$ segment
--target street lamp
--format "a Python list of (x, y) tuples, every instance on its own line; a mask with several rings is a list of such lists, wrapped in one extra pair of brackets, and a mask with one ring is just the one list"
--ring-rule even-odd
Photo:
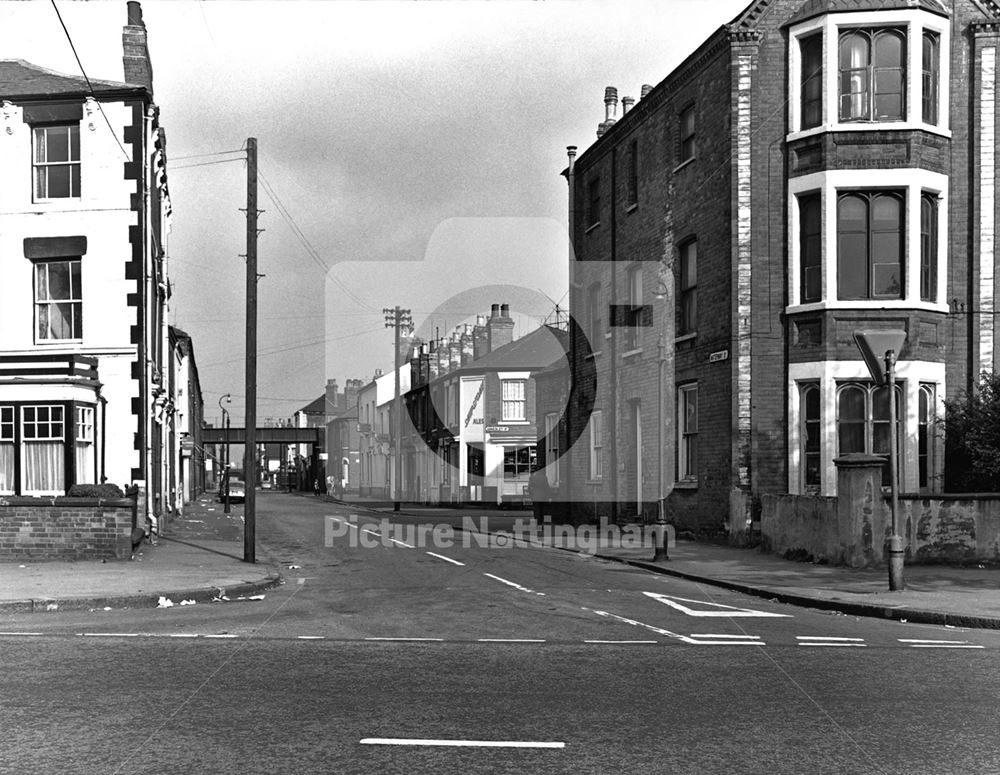
[(218, 403), (223, 417), (223, 424), (225, 431), (223, 467), (224, 485), (224, 513), (230, 514), (229, 486), (229, 433), (230, 423), (229, 412), (221, 405), (224, 399), (227, 404), (231, 404), (231, 395), (227, 393), (221, 396)]

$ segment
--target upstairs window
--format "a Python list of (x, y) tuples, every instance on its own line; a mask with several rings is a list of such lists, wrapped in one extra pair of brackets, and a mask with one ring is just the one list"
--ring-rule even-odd
[(894, 28), (847, 29), (840, 34), (839, 61), (840, 83), (840, 121), (899, 121), (905, 118), (906, 58), (906, 39), (904, 31)]
[(601, 202), (600, 189), (600, 179), (596, 177), (589, 183), (588, 191), (589, 197), (588, 203), (587, 220), (588, 226), (594, 226), (600, 222), (600, 206)]
[(801, 270), (800, 303), (818, 302), (822, 296), (822, 267), (821, 198), (819, 193), (812, 193), (799, 197), (800, 235), (800, 258)]
[(920, 297), (921, 301), (937, 302), (937, 294), (938, 214), (938, 196), (932, 193), (924, 192), (921, 196), (921, 238)]
[(679, 162), (683, 163), (695, 158), (696, 148), (695, 136), (696, 131), (694, 106), (692, 105), (682, 111), (679, 115), (679, 125), (680, 147)]
[(502, 421), (526, 421), (526, 380), (520, 379), (502, 380)]
[(630, 145), (628, 157), (627, 182), (627, 205), (631, 206), (638, 203), (638, 156), (637, 141), (633, 140)]
[(591, 413), (589, 428), (589, 464), (588, 471), (590, 480), (601, 480), (603, 476), (603, 412), (599, 410)]
[(926, 124), (938, 125), (938, 90), (940, 66), (940, 35), (932, 32), (924, 32), (923, 37), (922, 68), (922, 119)]
[(34, 194), (36, 200), (80, 197), (80, 147), (79, 124), (34, 127), (33, 132), (33, 141), (34, 145), (33, 164)]
[(641, 344), (641, 330), (643, 315), (642, 265), (630, 268), (628, 275), (629, 303), (627, 325), (627, 349), (632, 350), (639, 348)]
[(816, 33), (800, 40), (801, 64), (801, 128), (806, 129), (818, 126), (822, 122), (823, 72), (823, 52), (822, 33)]
[(680, 268), (678, 308), (678, 320), (677, 333), (681, 336), (695, 333), (697, 329), (697, 241), (692, 240), (680, 245)]
[(82, 338), (81, 260), (75, 259), (50, 261), (36, 262), (34, 266), (35, 300), (35, 328), (37, 341), (78, 340)]
[(898, 192), (851, 192), (840, 195), (838, 202), (837, 228), (838, 248), (838, 298), (844, 300), (903, 299), (903, 283), (904, 207), (902, 195)]
[(598, 352), (601, 347), (600, 339), (602, 332), (601, 317), (600, 294), (600, 285), (596, 283), (590, 286), (588, 290), (588, 296), (587, 309), (589, 316), (589, 327), (588, 334), (590, 342), (590, 347), (592, 352)]

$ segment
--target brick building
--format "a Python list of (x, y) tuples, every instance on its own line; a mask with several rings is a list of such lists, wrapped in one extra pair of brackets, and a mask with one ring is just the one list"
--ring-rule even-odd
[[(890, 438), (888, 389), (875, 387), (852, 339), (855, 329), (902, 329), (908, 334), (897, 364), (901, 487), (911, 492), (940, 490), (944, 463), (932, 425), (945, 400), (972, 386), (979, 371), (996, 367), (996, 84), (1000, 7), (989, 0), (757, 0), (703, 43), (657, 86), (643, 86), (639, 101), (624, 97), (619, 119), (617, 90), (608, 88), (597, 141), (578, 157), (571, 146), (568, 169), (570, 232), (575, 255), (570, 260), (573, 372), (597, 374), (568, 404), (569, 436), (580, 436), (563, 460), (563, 494), (615, 517), (654, 513), (662, 469), (669, 513), (676, 524), (712, 533), (746, 524), (744, 506), (760, 493), (836, 493), (835, 457), (850, 452), (886, 452)], [(666, 425), (666, 444), (656, 443), (660, 417)]]

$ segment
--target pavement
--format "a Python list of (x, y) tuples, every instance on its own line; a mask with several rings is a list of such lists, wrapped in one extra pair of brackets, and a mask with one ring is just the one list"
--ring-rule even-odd
[[(651, 547), (628, 539), (636, 534), (624, 525), (622, 534), (570, 531), (545, 523), (520, 534), (523, 540), (567, 551), (587, 552), (599, 558), (786, 603), (847, 614), (962, 627), (1000, 629), (1000, 567), (925, 565), (907, 565), (904, 570), (905, 590), (893, 592), (889, 590), (886, 569), (854, 569), (789, 560), (754, 549), (679, 540), (669, 549), (669, 559), (653, 562)], [(177, 605), (186, 600), (201, 602), (224, 596), (232, 598), (257, 594), (282, 582), (276, 567), (262, 560), (258, 549), (256, 565), (242, 562), (242, 505), (235, 504), (229, 514), (207, 493), (187, 507), (152, 544), (144, 543), (131, 561), (0, 562), (0, 613), (58, 610), (70, 608), (154, 607), (164, 598)], [(446, 523), (457, 529), (484, 530), (486, 517), (493, 540), (507, 540), (531, 522), (531, 511), (511, 509), (458, 509), (402, 504), (398, 516), (430, 523)], [(374, 516), (393, 516), (393, 504), (350, 498), (337, 501)]]

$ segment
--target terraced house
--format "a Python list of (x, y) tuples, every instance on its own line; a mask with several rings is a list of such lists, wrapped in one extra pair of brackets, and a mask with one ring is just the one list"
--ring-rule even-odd
[[(988, 0), (757, 0), (703, 43), (657, 86), (644, 86), (636, 102), (608, 89), (597, 141), (579, 155), (570, 148), (571, 308), (577, 324), (572, 347), (574, 373), (597, 373), (591, 395), (571, 403), (569, 421), (580, 439), (563, 461), (564, 492), (597, 504), (610, 514), (653, 513), (662, 469), (669, 510), (676, 522), (706, 532), (741, 529), (752, 498), (763, 493), (837, 494), (836, 458), (850, 452), (887, 453), (892, 432), (898, 434), (900, 486), (906, 492), (939, 492), (945, 463), (932, 425), (945, 399), (972, 386), (981, 371), (996, 368), (997, 55), (1000, 44), (1000, 6)], [(856, 329), (903, 329), (907, 335), (897, 364), (899, 422), (890, 429), (888, 388), (876, 388), (852, 338)], [(661, 417), (667, 441), (657, 446)]]
[(139, 3), (129, 2), (123, 32), (123, 83), (54, 72), (24, 61), (0, 61), (0, 494), (27, 496), (64, 495), (74, 484), (107, 482), (139, 488), (140, 518), (154, 521), (181, 496), (169, 466), (178, 460), (171, 441), (175, 407), (165, 366), (171, 360), (171, 344), (165, 318), (169, 287), (164, 258), (171, 204), (166, 179), (165, 138), (152, 92), (152, 70)]

